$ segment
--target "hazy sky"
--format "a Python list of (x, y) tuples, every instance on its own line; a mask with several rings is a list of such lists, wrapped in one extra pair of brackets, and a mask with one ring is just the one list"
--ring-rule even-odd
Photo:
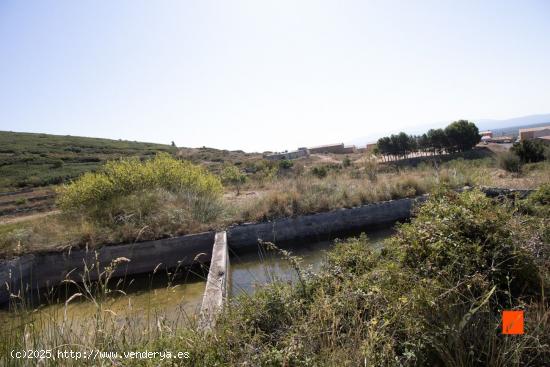
[(550, 1), (439, 1), (305, 1), (301, 0), (199, 1), (36, 1), (0, 0), (0, 130), (42, 132), (170, 143), (173, 139), (179, 146), (204, 146), (250, 150), (279, 150), (324, 143), (339, 142), (383, 132), (393, 132), (420, 124), (464, 118), (503, 118), (550, 112)]

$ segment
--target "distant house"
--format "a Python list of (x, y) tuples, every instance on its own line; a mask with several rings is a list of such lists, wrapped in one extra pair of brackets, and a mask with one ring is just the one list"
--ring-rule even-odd
[(354, 145), (347, 145), (349, 146), (344, 146), (343, 150), (343, 154), (351, 154), (356, 152), (357, 150), (356, 146)]
[(377, 146), (377, 142), (372, 142), (374, 143), (367, 143), (366, 146), (366, 150), (368, 151), (372, 151)]
[(486, 141), (487, 142), (503, 144), (504, 143), (512, 143), (514, 140), (514, 138), (510, 136), (497, 136), (499, 137), (487, 138), (482, 137), (482, 141)]
[(519, 140), (521, 141), (526, 140), (530, 140), (547, 136), (550, 136), (550, 126), (542, 126), (544, 127), (530, 128), (525, 128), (519, 129)]
[(318, 153), (330, 153), (341, 154), (345, 154), (345, 147), (343, 143), (339, 144), (332, 144), (319, 146), (308, 148), (309, 152), (313, 154)]
[(288, 159), (290, 160), (299, 158), (304, 157), (308, 157), (310, 153), (308, 149), (306, 148), (300, 148), (297, 150), (288, 152), (284, 152), (269, 154), (265, 155), (264, 158), (268, 160), (281, 160)]
[(367, 143), (364, 147), (356, 148), (356, 152), (359, 153), (364, 153), (368, 152), (372, 153), (377, 144), (378, 143), (374, 142), (372, 143)]
[(545, 144), (548, 145), (550, 145), (550, 135), (545, 135), (547, 136), (541, 136), (534, 138), (537, 140), (541, 141)]
[(488, 131), (483, 131), (479, 132), (479, 135), (483, 138), (481, 139), (485, 140), (487, 139), (482, 139), (485, 137), (492, 138), (493, 136), (493, 132), (490, 130), (486, 130)]

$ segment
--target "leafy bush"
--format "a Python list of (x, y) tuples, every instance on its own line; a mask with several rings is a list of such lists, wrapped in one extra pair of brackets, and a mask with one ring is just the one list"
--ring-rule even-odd
[(250, 169), (255, 174), (251, 177), (257, 181), (261, 184), (265, 184), (269, 182), (274, 180), (277, 176), (279, 169), (278, 165), (274, 161), (260, 160), (253, 165)]
[(510, 150), (519, 157), (523, 163), (533, 163), (541, 161), (545, 159), (545, 147), (543, 143), (537, 140), (523, 140), (519, 143), (515, 143)]
[[(436, 193), (417, 212), (410, 224), (402, 225), (381, 252), (373, 251), (365, 235), (339, 244), (328, 253), (326, 262), (315, 275), (296, 269), (301, 281), (294, 286), (277, 282), (262, 289), (252, 296), (244, 296), (235, 301), (221, 316), (214, 333), (198, 337), (189, 343), (195, 361), (208, 361), (213, 365), (263, 365), (330, 366), (337, 365), (408, 366), (449, 366), (544, 365), (550, 356), (548, 348), (550, 325), (544, 296), (540, 295), (543, 286), (538, 274), (549, 270), (535, 264), (533, 254), (521, 248), (523, 237), (513, 230), (514, 216), (509, 206), (493, 202), (478, 191), (461, 193)], [(500, 316), (502, 309), (525, 309), (528, 338), (506, 338), (500, 334)]]
[(235, 166), (226, 166), (222, 173), (222, 180), (226, 183), (235, 186), (238, 196), (240, 193), (240, 189), (242, 185), (246, 182), (247, 176), (243, 173)]
[(125, 159), (107, 162), (98, 173), (86, 173), (77, 180), (62, 187), (59, 191), (58, 205), (62, 210), (67, 212), (84, 210), (90, 213), (97, 212), (102, 212), (101, 208), (106, 206), (110, 202), (140, 192), (162, 189), (172, 193), (198, 197), (210, 197), (214, 198), (220, 195), (222, 191), (222, 186), (219, 179), (202, 168), (188, 162), (176, 160), (166, 153), (159, 153), (154, 159), (142, 162), (137, 159)]
[(521, 161), (519, 157), (515, 153), (511, 152), (503, 152), (498, 157), (498, 163), (499, 167), (509, 172), (516, 173), (521, 172)]
[(52, 164), (52, 168), (57, 169), (63, 167), (64, 164), (63, 160), (57, 160)]
[(326, 166), (316, 166), (312, 168), (312, 174), (319, 178), (325, 178), (328, 174), (328, 170)]
[(482, 275), (503, 294), (512, 291), (511, 296), (534, 294), (540, 291), (540, 280), (532, 263), (514, 240), (514, 233), (509, 224), (512, 220), (512, 214), (508, 207), (496, 205), (480, 191), (473, 191), (460, 194), (449, 192), (436, 194), (419, 209), (413, 222), (401, 227), (398, 235), (391, 240), (393, 248), (399, 248), (402, 264), (425, 276), (432, 277), (443, 277), (453, 284), (461, 279), (478, 274)]
[(279, 168), (284, 169), (288, 169), (292, 168), (294, 164), (291, 160), (286, 159), (282, 159), (284, 160), (279, 161)]
[(536, 205), (543, 205), (550, 206), (550, 183), (549, 183), (542, 185), (534, 193), (529, 196), (527, 200)]
[(22, 205), (27, 204), (28, 201), (27, 198), (21, 197), (15, 200), (15, 205)]
[[(544, 184), (538, 189), (524, 200), (520, 201), (518, 206), (520, 210), (526, 213), (533, 215), (537, 215), (543, 218), (550, 218), (550, 184)], [(550, 228), (547, 228), (548, 232), (550, 232)]]
[(347, 156), (343, 159), (342, 163), (343, 167), (350, 167), (352, 163), (350, 158)]

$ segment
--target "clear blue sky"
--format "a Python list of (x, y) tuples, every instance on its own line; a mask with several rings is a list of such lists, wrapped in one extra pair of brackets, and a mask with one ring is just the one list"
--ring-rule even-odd
[(173, 140), (180, 146), (208, 146), (252, 151), (292, 149), (299, 146), (346, 141), (361, 136), (412, 128), (420, 124), (464, 118), (504, 118), (550, 112), (550, 1), (442, 1), (305, 1), (301, 0), (199, 1), (36, 1), (0, 0), (0, 130), (41, 132), (169, 143)]

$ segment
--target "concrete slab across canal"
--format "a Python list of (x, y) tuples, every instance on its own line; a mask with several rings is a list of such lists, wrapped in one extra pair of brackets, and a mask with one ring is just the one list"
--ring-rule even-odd
[(214, 327), (218, 313), (221, 311), (227, 298), (227, 294), (229, 270), (229, 257), (226, 231), (216, 233), (215, 240), (212, 252), (212, 256), (200, 313), (199, 328), (205, 330), (209, 330)]

